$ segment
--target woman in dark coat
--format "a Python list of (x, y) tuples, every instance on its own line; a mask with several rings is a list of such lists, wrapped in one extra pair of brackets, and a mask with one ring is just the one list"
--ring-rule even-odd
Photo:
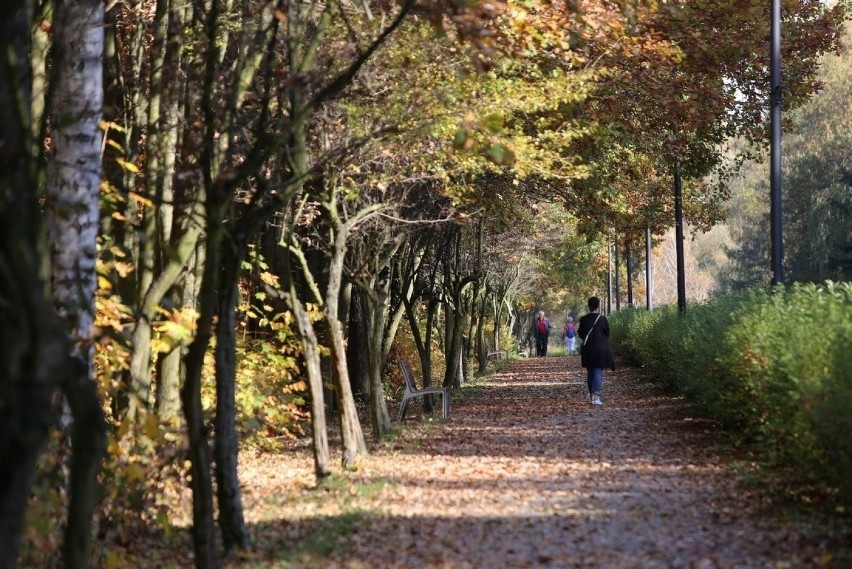
[(603, 373), (604, 367), (615, 371), (615, 365), (609, 342), (609, 326), (607, 318), (600, 313), (600, 298), (592, 297), (587, 301), (590, 312), (581, 318), (578, 333), (581, 340), (581, 366), (587, 369), (587, 383), (590, 396), (590, 400), (593, 405), (603, 405), (600, 396), (602, 388)]

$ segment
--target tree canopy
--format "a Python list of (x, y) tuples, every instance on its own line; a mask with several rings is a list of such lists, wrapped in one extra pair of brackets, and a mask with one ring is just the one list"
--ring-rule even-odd
[[(461, 385), (475, 354), (483, 370), (487, 346), (521, 344), (533, 309), (578, 310), (584, 298), (605, 288), (609, 251), (629, 257), (647, 228), (658, 240), (673, 223), (672, 176), (683, 168), (685, 216), (699, 230), (722, 221), (734, 174), (767, 130), (769, 12), (760, 0), (652, 0), (304, 2), (129, 0), (108, 5), (94, 0), (74, 5), (16, 0), (0, 32), (0, 103), (17, 112), (0, 116), (0, 283), (0, 351), (4, 367), (0, 413), (2, 459), (21, 458), (12, 478), (0, 478), (0, 525), (16, 529), (0, 542), (0, 565), (13, 565), (19, 550), (24, 504), (54, 412), (48, 403), (60, 386), (81, 426), (72, 449), (76, 471), (65, 557), (71, 567), (86, 564), (95, 474), (107, 414), (106, 482), (147, 489), (129, 497), (115, 491), (98, 515), (102, 521), (136, 499), (147, 517), (155, 508), (161, 458), (185, 451), (188, 460), (173, 479), (187, 479), (193, 491), (193, 542), (197, 567), (218, 567), (225, 552), (250, 548), (238, 475), (239, 448), (260, 426), (280, 433), (307, 416), (317, 479), (332, 475), (328, 418), (340, 436), (342, 469), (355, 469), (368, 449), (355, 400), (367, 402), (376, 441), (393, 431), (386, 404), (389, 360), (399, 350), (416, 350), (428, 386), (434, 354), (445, 387)], [(850, 243), (842, 228), (849, 218), (848, 128), (819, 118), (818, 107), (835, 108), (848, 98), (848, 72), (834, 62), (824, 67), (825, 92), (797, 116), (802, 131), (790, 167), (791, 225), (816, 237), (790, 248), (802, 279), (848, 278)], [(786, 0), (783, 9), (785, 110), (800, 108), (820, 89), (819, 63), (839, 46), (845, 4), (829, 7), (817, 0)], [(32, 364), (47, 354), (66, 352), (80, 371), (72, 380)], [(59, 434), (50, 454), (58, 471), (70, 460)], [(277, 401), (267, 416), (249, 418), (258, 400)], [(68, 131), (77, 124), (100, 125), (100, 133)], [(86, 183), (57, 175), (68, 167)], [(57, 311), (44, 311), (46, 298), (57, 301)], [(628, 260), (628, 284), (638, 270)], [(71, 60), (79, 47), (86, 64)], [(25, 340), (12, 339), (23, 325)]]

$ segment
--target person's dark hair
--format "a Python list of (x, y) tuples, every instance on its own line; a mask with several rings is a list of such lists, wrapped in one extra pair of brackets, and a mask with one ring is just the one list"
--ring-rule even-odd
[(600, 305), (600, 299), (594, 296), (589, 298), (588, 303), (589, 310), (592, 311), (599, 309)]

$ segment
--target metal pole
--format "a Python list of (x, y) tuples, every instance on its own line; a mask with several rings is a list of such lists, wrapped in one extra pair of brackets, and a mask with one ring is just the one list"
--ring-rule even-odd
[(771, 85), (771, 147), (770, 182), (771, 206), (770, 210), (771, 224), (771, 259), (773, 275), (773, 284), (783, 283), (782, 204), (781, 157), (781, 140), (782, 136), (781, 113), (782, 94), (780, 52), (781, 36), (781, 29), (780, 17), (781, 13), (780, 0), (772, 0), (771, 29), (770, 79)]
[(648, 310), (652, 310), (652, 262), (651, 239), (651, 230), (650, 226), (646, 226), (645, 239), (646, 269), (645, 273), (646, 281), (646, 306)]
[(632, 308), (634, 304), (633, 295), (633, 285), (632, 274), (633, 270), (632, 261), (632, 239), (628, 239), (625, 244), (626, 249), (625, 253), (626, 257), (627, 283), (628, 307)]
[(684, 237), (682, 207), (682, 195), (681, 180), (680, 161), (678, 158), (675, 163), (675, 198), (676, 234), (677, 282), (678, 310), (683, 313), (686, 309), (685, 265), (684, 254)]
[(611, 253), (611, 245), (608, 239), (607, 241), (607, 304), (606, 311), (607, 315), (611, 314), (612, 310), (612, 276)]
[(620, 311), (620, 257), (618, 245), (617, 230), (614, 237), (614, 254), (615, 286), (615, 310)]

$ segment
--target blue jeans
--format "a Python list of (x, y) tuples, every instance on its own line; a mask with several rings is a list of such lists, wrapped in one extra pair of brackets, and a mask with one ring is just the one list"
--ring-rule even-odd
[(603, 372), (603, 368), (587, 368), (587, 382), (589, 393), (595, 393), (600, 395), (602, 388)]

